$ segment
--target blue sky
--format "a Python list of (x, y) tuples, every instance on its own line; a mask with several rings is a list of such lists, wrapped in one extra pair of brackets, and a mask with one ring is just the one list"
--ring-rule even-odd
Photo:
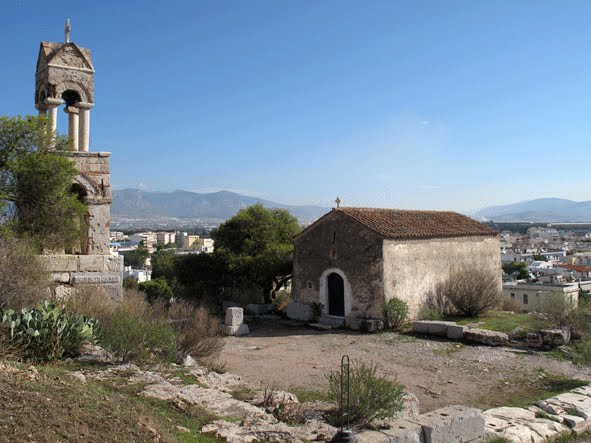
[[(34, 113), (34, 71), (40, 41), (62, 41), (65, 17), (72, 20), (72, 41), (92, 50), (95, 69), (95, 107), (91, 112), (91, 150), (111, 151), (112, 185), (160, 190), (182, 189), (203, 192), (225, 189), (286, 203), (331, 206), (338, 194), (345, 205), (427, 209), (464, 210), (542, 197), (590, 200), (591, 57), (589, 53), (591, 1), (435, 1), (310, 0), (66, 2), (0, 0), (0, 37), (2, 52), (0, 115)], [(66, 131), (66, 114), (59, 112), (59, 128)]]

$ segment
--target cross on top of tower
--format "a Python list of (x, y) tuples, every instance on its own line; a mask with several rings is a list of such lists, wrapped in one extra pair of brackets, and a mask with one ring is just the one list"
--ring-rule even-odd
[(337, 197), (335, 201), (336, 205), (337, 203), (337, 208), (341, 207), (340, 206), (341, 200), (337, 195)]
[(70, 42), (70, 36), (71, 28), (70, 19), (68, 19), (66, 20), (65, 33), (65, 42), (68, 43)]

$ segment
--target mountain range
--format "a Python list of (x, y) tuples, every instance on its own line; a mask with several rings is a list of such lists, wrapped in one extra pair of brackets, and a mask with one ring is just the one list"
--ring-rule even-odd
[[(179, 190), (170, 192), (152, 192), (135, 189), (113, 190), (113, 202), (111, 208), (112, 220), (116, 225), (123, 220), (199, 220), (217, 224), (226, 220), (243, 208), (258, 203), (266, 207), (287, 209), (303, 224), (309, 224), (330, 210), (330, 208), (309, 205), (305, 206), (286, 205), (255, 197), (247, 196), (227, 191), (222, 191), (211, 193), (199, 193)], [(465, 214), (479, 220), (501, 222), (591, 222), (591, 201), (578, 202), (559, 198), (544, 198), (507, 205), (490, 207)]]
[(469, 214), (472, 217), (478, 220), (483, 220), (499, 222), (577, 222), (584, 223), (591, 222), (591, 201), (576, 202), (571, 200), (555, 198), (542, 198), (508, 205), (490, 207), (479, 210)]
[(282, 204), (259, 198), (242, 195), (227, 191), (222, 191), (211, 193), (199, 193), (179, 190), (170, 192), (151, 192), (135, 189), (123, 189), (121, 190), (113, 190), (113, 201), (111, 207), (111, 216), (115, 223), (123, 219), (195, 219), (222, 222), (236, 214), (239, 210), (248, 206), (259, 203), (268, 208), (279, 208), (288, 210), (304, 224), (309, 224), (331, 209), (317, 206), (298, 206)]

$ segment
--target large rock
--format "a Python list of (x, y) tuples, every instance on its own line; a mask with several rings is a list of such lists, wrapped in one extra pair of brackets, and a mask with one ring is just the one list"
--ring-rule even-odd
[(422, 320), (413, 322), (413, 333), (432, 335), (438, 336), (447, 337), (447, 329), (449, 325), (456, 325), (456, 322), (442, 321), (432, 321)]
[(176, 400), (180, 400), (186, 403), (201, 406), (216, 415), (237, 418), (250, 418), (255, 417), (272, 422), (276, 422), (276, 419), (261, 409), (248, 403), (235, 399), (228, 393), (222, 392), (215, 389), (202, 388), (197, 385), (176, 386), (166, 382), (148, 385), (142, 390), (140, 395), (165, 401)]
[(292, 302), (287, 305), (286, 312), (288, 318), (291, 319), (301, 321), (311, 321), (314, 317), (314, 313), (313, 308), (309, 305), (304, 303), (298, 302)]
[(453, 405), (424, 414), (410, 421), (420, 425), (422, 429), (423, 443), (463, 443), (483, 438), (485, 433), (485, 420), (482, 411), (478, 409), (459, 405)]
[(507, 343), (509, 339), (507, 334), (502, 332), (492, 331), (474, 328), (472, 328), (465, 331), (464, 336), (465, 340), (491, 346), (501, 346)]
[(256, 417), (276, 423), (276, 419), (261, 409), (248, 403), (235, 399), (228, 393), (222, 392), (215, 389), (202, 388), (197, 385), (189, 385), (182, 388), (177, 395), (177, 398), (187, 403), (198, 405), (219, 416), (224, 416), (237, 418)]
[(308, 422), (301, 426), (297, 426), (293, 427), (281, 422), (273, 423), (258, 419), (254, 419), (247, 422), (235, 423), (219, 420), (207, 425), (202, 428), (202, 433), (213, 436), (223, 441), (231, 443), (251, 443), (258, 442), (281, 443), (300, 443), (303, 441), (330, 441), (336, 433), (337, 429), (331, 426), (321, 422), (313, 421)]
[(568, 427), (556, 421), (543, 418), (537, 418), (534, 411), (519, 408), (507, 407), (501, 407), (488, 410), (483, 413), (486, 421), (486, 432), (487, 436), (501, 437), (510, 442), (545, 442), (549, 440), (554, 439), (564, 434), (570, 433)]
[(562, 346), (568, 344), (571, 336), (569, 327), (562, 327), (564, 328), (547, 329), (543, 329), (540, 331), (541, 337), (542, 335), (543, 344), (549, 347), (553, 347)]

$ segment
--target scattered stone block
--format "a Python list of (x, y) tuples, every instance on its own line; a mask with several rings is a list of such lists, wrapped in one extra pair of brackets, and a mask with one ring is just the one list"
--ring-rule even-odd
[(250, 331), (249, 330), (248, 325), (244, 324), (244, 323), (236, 326), (223, 326), (223, 331), (225, 335), (237, 336), (248, 335)]
[(540, 331), (541, 337), (542, 335), (543, 344), (549, 347), (553, 347), (562, 346), (568, 344), (570, 340), (570, 328), (566, 327), (561, 328), (549, 329), (544, 329)]
[(507, 343), (509, 339), (506, 333), (499, 332), (480, 329), (472, 328), (465, 331), (464, 336), (466, 340), (486, 345), (493, 346), (501, 346)]
[(415, 333), (447, 337), (447, 329), (449, 325), (456, 325), (456, 322), (442, 321), (430, 321), (422, 320), (413, 322), (413, 332)]
[(252, 315), (262, 315), (267, 314), (272, 311), (273, 305), (263, 304), (248, 304), (245, 309), (245, 313)]
[(310, 321), (314, 318), (314, 314), (313, 309), (310, 305), (304, 303), (298, 302), (292, 302), (287, 305), (286, 312), (288, 318), (291, 319), (301, 321)]
[(453, 340), (461, 340), (464, 338), (464, 334), (468, 327), (466, 326), (454, 324), (452, 325), (448, 325), (447, 328), (447, 338)]
[(225, 322), (225, 326), (240, 326), (243, 322), (243, 309), (241, 308), (233, 307), (226, 310)]
[(423, 443), (457, 443), (470, 442), (484, 437), (485, 433), (485, 420), (482, 411), (478, 409), (459, 405), (454, 405), (443, 408), (421, 415), (415, 419), (409, 421), (418, 424), (422, 427)]

